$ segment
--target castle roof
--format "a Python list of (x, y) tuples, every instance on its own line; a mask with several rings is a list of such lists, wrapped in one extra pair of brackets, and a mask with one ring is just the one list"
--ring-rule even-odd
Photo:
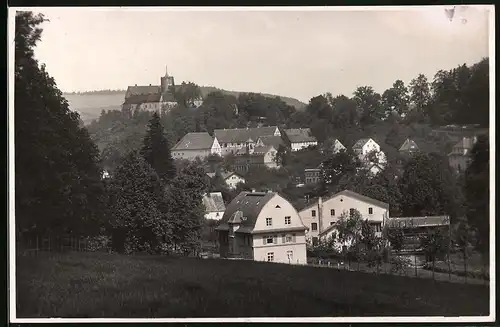
[(140, 95), (161, 94), (161, 86), (154, 85), (153, 87), (152, 85), (146, 86), (140, 86), (134, 85), (136, 86), (128, 86), (125, 97), (126, 99), (132, 96)]

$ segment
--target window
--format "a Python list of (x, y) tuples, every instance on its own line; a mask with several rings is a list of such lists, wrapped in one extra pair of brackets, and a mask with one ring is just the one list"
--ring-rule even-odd
[(219, 212), (217, 212), (216, 215), (217, 218), (219, 216)]
[(331, 216), (335, 216), (335, 209), (331, 209), (330, 212)]
[(355, 211), (355, 209), (354, 208), (350, 208), (350, 216), (353, 216)]
[(311, 226), (311, 230), (313, 231), (317, 231), (317, 223), (312, 223)]
[(317, 245), (318, 243), (318, 238), (317, 237), (313, 237), (312, 240), (313, 245)]
[(293, 251), (287, 251), (287, 257), (289, 262), (292, 262), (293, 260)]
[(267, 262), (273, 262), (274, 260), (274, 252), (268, 252), (267, 255)]
[(330, 221), (330, 225), (333, 225), (334, 224), (333, 220), (331, 223)]
[(266, 218), (266, 226), (272, 226), (272, 218)]
[(286, 238), (285, 234), (282, 234), (282, 243), (286, 243)]
[(285, 243), (291, 243), (292, 241), (292, 236), (291, 235), (287, 235), (285, 241)]
[(273, 238), (271, 235), (270, 237), (266, 237), (265, 240), (265, 244), (271, 244), (275, 243), (273, 242)]
[(312, 217), (316, 217), (316, 210), (313, 210), (311, 211)]
[(285, 219), (285, 225), (290, 225), (291, 223), (291, 217), (290, 216), (286, 216)]
[(368, 213), (371, 214), (373, 214), (373, 208), (371, 207), (368, 208)]

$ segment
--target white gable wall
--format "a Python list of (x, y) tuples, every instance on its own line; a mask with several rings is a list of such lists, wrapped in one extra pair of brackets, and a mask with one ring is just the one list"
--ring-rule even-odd
[(218, 220), (220, 220), (222, 217), (224, 213), (224, 211), (221, 211), (217, 212), (211, 212), (205, 213), (204, 217), (207, 219)]
[[(324, 230), (331, 225), (331, 223), (337, 222), (342, 213), (345, 212), (349, 214), (351, 208), (358, 210), (362, 216), (363, 220), (367, 219), (370, 221), (383, 223), (389, 214), (388, 210), (382, 207), (362, 201), (356, 198), (343, 195), (338, 195), (338, 196), (323, 201), (321, 213), (322, 215), (321, 223), (319, 217), (319, 208), (317, 204), (310, 208), (306, 208), (299, 213), (302, 220), (309, 229), (309, 231), (306, 236), (309, 238), (318, 237), (319, 232)], [(312, 231), (312, 223), (316, 223), (318, 227), (316, 231)], [(316, 215), (314, 218), (311, 211), (315, 210)], [(369, 208), (372, 208), (372, 214), (369, 214)], [(332, 210), (334, 211), (332, 216)]]
[[(300, 216), (291, 203), (276, 193), (275, 195), (262, 209), (257, 218), (254, 230), (253, 238), (254, 260), (261, 261), (268, 261), (268, 254), (273, 253), (273, 262), (303, 264), (307, 263), (306, 247), (305, 232), (301, 230), (299, 231), (293, 229), (299, 227), (304, 227)], [(272, 237), (275, 241), (271, 244), (266, 244), (266, 237)], [(272, 218), (272, 226), (266, 226), (266, 218)], [(290, 224), (286, 224), (286, 217), (290, 217)], [(291, 253), (292, 258), (288, 259)]]
[(226, 185), (231, 189), (235, 189), (238, 184), (241, 183), (245, 183), (245, 179), (235, 174), (231, 174), (225, 181)]

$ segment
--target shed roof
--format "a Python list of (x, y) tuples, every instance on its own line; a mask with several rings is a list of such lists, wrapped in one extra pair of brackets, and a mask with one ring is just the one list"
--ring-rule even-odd
[(405, 217), (396, 217), (387, 219), (386, 224), (387, 228), (405, 228), (424, 227), (445, 226), (450, 225), (450, 217), (446, 215), (440, 216), (427, 216)]
[(184, 136), (171, 150), (196, 150), (211, 149), (214, 139), (206, 132), (198, 132), (196, 133), (189, 133)]

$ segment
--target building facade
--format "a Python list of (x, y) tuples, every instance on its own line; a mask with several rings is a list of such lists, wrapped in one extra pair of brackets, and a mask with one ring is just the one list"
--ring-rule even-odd
[(161, 116), (162, 112), (167, 112), (174, 107), (178, 103), (175, 99), (175, 86), (174, 77), (168, 75), (168, 71), (166, 69), (165, 76), (160, 78), (161, 85), (137, 86), (129, 86), (126, 91), (124, 103), (122, 105), (122, 109), (133, 112), (137, 110), (141, 110), (158, 112)]
[(320, 182), (321, 178), (321, 169), (319, 168), (313, 168), (309, 169), (305, 169), (304, 172), (304, 180), (306, 185), (316, 184)]
[(448, 155), (449, 164), (456, 172), (461, 173), (465, 171), (470, 163), (471, 158), (470, 156), (470, 152), (477, 140), (477, 137), (463, 137), (460, 141), (453, 146), (452, 151)]
[(176, 159), (194, 160), (197, 158), (204, 158), (210, 155), (221, 155), (221, 149), (219, 144), (217, 138), (213, 138), (206, 132), (201, 132), (199, 133), (188, 133), (171, 149), (172, 157)]
[[(245, 178), (238, 174), (234, 172), (230, 172), (222, 171), (220, 174), (226, 185), (227, 185), (229, 189), (234, 189), (236, 188), (238, 184), (246, 182)], [(214, 178), (216, 175), (216, 173), (207, 173), (207, 174), (210, 178)]]
[(218, 129), (214, 130), (214, 135), (219, 140), (221, 147), (221, 152), (223, 156), (230, 154), (236, 154), (239, 150), (249, 148), (251, 149), (257, 146), (257, 142), (259, 138), (271, 136), (277, 136), (281, 137), (281, 132), (277, 126), (271, 126), (269, 127), (243, 128), (233, 129)]
[(357, 210), (362, 216), (364, 220), (368, 220), (374, 229), (376, 233), (381, 233), (385, 221), (389, 216), (389, 205), (385, 203), (348, 190), (344, 190), (333, 195), (325, 199), (321, 197), (316, 201), (300, 211), (299, 214), (303, 222), (309, 229), (306, 236), (313, 241), (314, 238), (318, 239), (325, 230), (337, 222), (342, 214), (352, 214), (353, 210)]
[(285, 137), (287, 141), (288, 145), (292, 152), (299, 151), (303, 149), (307, 148), (311, 146), (317, 146), (318, 143), (316, 139), (312, 134), (310, 128), (301, 128), (297, 129), (288, 129), (284, 130)]
[(253, 167), (265, 167), (271, 169), (276, 169), (280, 167), (276, 160), (277, 150), (272, 146), (265, 146), (261, 147), (259, 146), (251, 147), (249, 146), (245, 149), (241, 149), (236, 152), (234, 159), (233, 168), (236, 172), (241, 173), (245, 173)]
[(306, 244), (305, 233), (307, 229), (293, 205), (277, 193), (251, 192), (241, 192), (228, 206), (220, 224), (216, 229), (219, 236), (220, 256), (226, 258), (240, 258), (258, 261), (262, 261), (295, 264), (307, 264)]

